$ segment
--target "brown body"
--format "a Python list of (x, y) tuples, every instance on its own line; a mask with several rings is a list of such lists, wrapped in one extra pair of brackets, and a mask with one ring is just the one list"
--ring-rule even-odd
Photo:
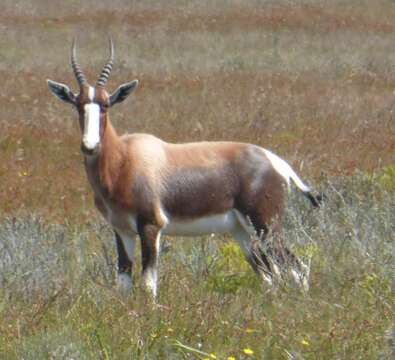
[(134, 248), (137, 235), (141, 238), (142, 253), (143, 281), (156, 297), (157, 269), (161, 233), (172, 235), (197, 235), (211, 233), (231, 233), (239, 243), (254, 270), (270, 283), (273, 273), (280, 273), (285, 264), (290, 265), (297, 281), (306, 286), (307, 282), (302, 273), (303, 264), (284, 246), (254, 247), (254, 241), (260, 233), (262, 241), (269, 232), (279, 232), (283, 206), (284, 187), (292, 180), (301, 191), (312, 201), (313, 205), (319, 205), (309, 190), (286, 162), (267, 150), (254, 145), (234, 142), (205, 142), (181, 144), (167, 143), (151, 135), (141, 134), (118, 136), (108, 117), (108, 108), (126, 98), (137, 86), (137, 81), (121, 85), (111, 96), (105, 91), (104, 86), (112, 66), (113, 49), (111, 44), (111, 58), (104, 68), (95, 87), (89, 86), (75, 59), (75, 45), (73, 45), (72, 60), (73, 69), (80, 86), (80, 94), (74, 95), (66, 85), (48, 81), (50, 88), (57, 97), (74, 105), (78, 110), (81, 130), (83, 135), (81, 148), (85, 156), (86, 172), (94, 193), (96, 207), (114, 228), (116, 237), (118, 256), (119, 284), (125, 290), (130, 290)]
[(273, 168), (260, 147), (248, 144), (227, 142), (207, 142), (180, 144), (167, 143), (151, 135), (145, 134), (136, 134), (119, 137), (107, 119), (107, 128), (102, 140), (100, 155), (92, 159), (86, 159), (85, 163), (89, 181), (94, 189), (96, 204), (105, 217), (109, 217), (105, 209), (155, 223), (161, 228), (165, 226), (163, 212), (168, 219), (183, 221), (224, 213), (236, 208), (243, 214), (248, 215), (255, 226), (261, 228), (269, 224), (272, 218), (281, 214), (283, 203), (283, 188), (286, 182)]

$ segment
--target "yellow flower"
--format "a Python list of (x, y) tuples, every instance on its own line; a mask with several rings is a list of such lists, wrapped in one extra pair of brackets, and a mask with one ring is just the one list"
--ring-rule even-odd
[(211, 353), (210, 355), (209, 353), (209, 357), (206, 357), (202, 359), (204, 360), (217, 359), (216, 355)]
[(245, 332), (249, 334), (254, 333), (257, 331), (255, 330), (250, 328), (246, 328), (245, 331)]
[(246, 355), (253, 355), (254, 353), (252, 349), (248, 348), (244, 348), (243, 351)]
[(309, 346), (310, 344), (307, 340), (303, 339), (301, 342), (301, 344), (305, 346)]
[(236, 358), (232, 356), (230, 356), (226, 359), (229, 360), (236, 360)]

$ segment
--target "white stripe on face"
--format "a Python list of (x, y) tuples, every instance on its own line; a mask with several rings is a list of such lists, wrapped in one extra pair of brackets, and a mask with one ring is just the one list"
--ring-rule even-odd
[(95, 88), (91, 86), (89, 86), (88, 93), (88, 97), (91, 102), (93, 102), (95, 97)]
[(98, 104), (91, 103), (84, 105), (84, 132), (82, 141), (84, 145), (87, 149), (91, 150), (95, 149), (100, 142), (100, 108)]

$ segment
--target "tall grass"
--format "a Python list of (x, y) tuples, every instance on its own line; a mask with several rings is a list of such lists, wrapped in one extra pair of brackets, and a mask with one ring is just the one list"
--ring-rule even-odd
[[(379, 184), (376, 177), (361, 174), (350, 178), (322, 181), (321, 186), (327, 197), (321, 210), (314, 209), (296, 192), (290, 193), (284, 221), (284, 235), (288, 244), (300, 257), (311, 258), (311, 291), (303, 293), (286, 284), (272, 292), (261, 284), (247, 265), (235, 243), (226, 237), (165, 239), (166, 251), (161, 255), (159, 305), (152, 304), (139, 286), (139, 258), (134, 276), (134, 294), (128, 299), (121, 298), (115, 291), (115, 254), (111, 231), (104, 224), (82, 225), (78, 227), (46, 225), (45, 221), (29, 216), (5, 219), (0, 223), (1, 253), (0, 259), (1, 279), (0, 356), (7, 358), (88, 358), (204, 358), (213, 353), (219, 360), (232, 356), (238, 358), (375, 358), (390, 359), (393, 343), (394, 277), (394, 193)], [(252, 350), (253, 355), (245, 354), (244, 349)]]

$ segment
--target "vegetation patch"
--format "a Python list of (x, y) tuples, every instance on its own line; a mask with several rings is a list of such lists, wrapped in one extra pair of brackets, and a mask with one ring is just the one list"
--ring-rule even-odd
[(0, 356), (4, 358), (73, 358), (188, 358), (192, 357), (214, 359), (283, 358), (291, 355), (314, 359), (316, 355), (343, 358), (390, 358), (393, 344), (394, 283), (395, 275), (393, 265), (395, 260), (393, 210), (395, 202), (394, 193), (378, 182), (372, 182), (361, 173), (355, 177), (323, 181), (320, 186), (326, 197), (321, 209), (312, 209), (305, 199), (294, 191), (290, 193), (284, 221), (284, 238), (299, 256), (311, 262), (310, 292), (305, 293), (285, 283), (274, 290), (261, 283), (250, 268), (237, 244), (231, 239), (219, 237), (164, 239), (164, 252), (161, 257), (159, 295), (158, 304), (152, 304), (140, 285), (140, 258), (136, 257), (133, 294), (126, 299), (117, 294), (115, 284), (116, 262), (113, 236), (108, 227), (100, 223), (75, 227), (47, 224), (43, 220), (30, 215), (3, 219), (0, 225), (1, 252)]

